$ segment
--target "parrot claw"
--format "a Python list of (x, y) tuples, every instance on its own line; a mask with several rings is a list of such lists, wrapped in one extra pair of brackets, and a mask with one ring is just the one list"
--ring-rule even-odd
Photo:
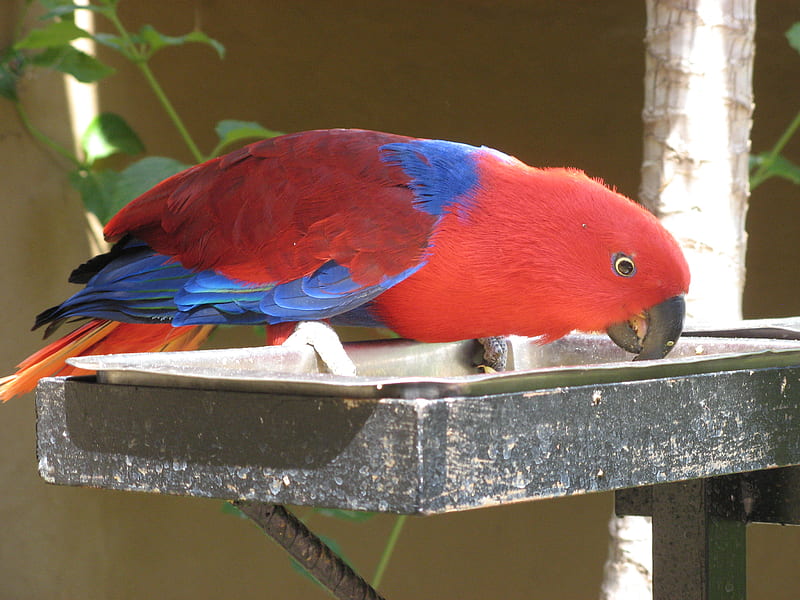
[(333, 328), (328, 324), (322, 321), (302, 321), (297, 323), (295, 330), (282, 345), (286, 347), (296, 347), (306, 345), (311, 345), (331, 374), (345, 376), (356, 376), (356, 367), (345, 351), (341, 341)]
[(491, 373), (503, 371), (506, 369), (508, 354), (508, 341), (506, 337), (498, 336), (490, 337), (478, 338), (478, 342), (482, 345), (484, 350), (482, 355), (483, 363), (477, 366), (486, 373)]

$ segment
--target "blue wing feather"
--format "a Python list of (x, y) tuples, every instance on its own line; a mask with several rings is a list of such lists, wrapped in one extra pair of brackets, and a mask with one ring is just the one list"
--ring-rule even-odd
[(386, 277), (376, 285), (362, 286), (353, 281), (348, 269), (330, 260), (311, 275), (279, 285), (248, 285), (212, 271), (193, 272), (167, 256), (161, 255), (139, 242), (135, 242), (88, 281), (85, 288), (51, 311), (47, 320), (56, 321), (72, 317), (93, 317), (128, 322), (158, 322), (171, 321), (174, 326), (212, 324), (258, 324), (327, 319), (353, 312), (352, 318), (341, 318), (343, 322), (373, 325), (379, 324), (364, 306), (384, 291), (410, 275), (423, 265), (419, 264), (393, 277)]

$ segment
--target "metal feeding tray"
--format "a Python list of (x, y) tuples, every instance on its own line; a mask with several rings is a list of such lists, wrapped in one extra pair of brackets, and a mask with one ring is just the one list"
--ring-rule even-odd
[(97, 378), (51, 378), (41, 381), (37, 394), (39, 463), (42, 476), (51, 483), (151, 492), (413, 514), (432, 514), (518, 501), (648, 485), (800, 463), (800, 343), (791, 340), (683, 337), (668, 359), (638, 363), (603, 336), (573, 335), (543, 347), (526, 338), (511, 339), (511, 372), (474, 375), (475, 343), (422, 344), (399, 340), (346, 344), (360, 376), (339, 377), (324, 373), (312, 349), (263, 348), (90, 357), (72, 360), (74, 365), (97, 371)]

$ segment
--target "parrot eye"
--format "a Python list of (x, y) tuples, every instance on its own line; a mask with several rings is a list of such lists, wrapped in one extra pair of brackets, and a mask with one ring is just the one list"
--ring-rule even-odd
[(623, 253), (617, 253), (612, 256), (613, 269), (617, 275), (624, 277), (632, 277), (636, 271), (635, 263), (631, 257)]

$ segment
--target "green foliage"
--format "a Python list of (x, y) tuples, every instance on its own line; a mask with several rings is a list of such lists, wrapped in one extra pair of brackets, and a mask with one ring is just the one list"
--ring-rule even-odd
[(144, 158), (130, 165), (120, 172), (108, 169), (94, 170), (82, 170), (70, 172), (70, 182), (80, 193), (87, 210), (95, 214), (102, 223), (106, 223), (111, 217), (129, 202), (148, 190), (161, 181), (189, 167), (190, 166), (171, 158), (154, 156)]
[(182, 36), (168, 36), (159, 32), (153, 27), (149, 25), (144, 25), (137, 34), (118, 35), (99, 33), (93, 37), (97, 42), (119, 52), (129, 60), (133, 62), (146, 62), (161, 49), (171, 46), (180, 46), (190, 42), (202, 43), (208, 45), (214, 49), (220, 58), (224, 57), (225, 50), (223, 45), (200, 31), (194, 31)]
[(211, 153), (217, 155), (225, 148), (247, 139), (268, 138), (280, 135), (280, 132), (268, 129), (255, 122), (250, 122), (234, 120), (223, 120), (216, 124), (215, 130), (220, 141)]
[(134, 155), (144, 152), (144, 146), (139, 137), (121, 116), (111, 113), (102, 113), (93, 119), (81, 137), (81, 145), (84, 155), (84, 161), (87, 166), (93, 165), (96, 160), (106, 158), (115, 154), (122, 153)]
[(145, 192), (160, 182), (192, 166), (174, 159), (166, 157), (151, 156), (140, 159), (122, 170), (116, 193), (120, 195), (119, 209), (129, 201)]
[[(38, 4), (46, 11), (39, 25), (0, 52), (0, 96), (14, 103), (20, 117), (32, 135), (70, 161), (74, 169), (68, 174), (69, 181), (80, 193), (86, 209), (105, 222), (127, 203), (159, 182), (190, 166), (173, 158), (152, 156), (141, 157), (145, 150), (143, 142), (122, 116), (111, 113), (100, 114), (90, 124), (80, 139), (81, 155), (77, 156), (38, 130), (28, 117), (19, 97), (18, 83), (27, 69), (35, 68), (55, 70), (68, 75), (83, 83), (98, 82), (115, 73), (115, 69), (72, 45), (75, 40), (85, 38), (112, 49), (139, 69), (145, 82), (156, 96), (195, 160), (201, 162), (218, 155), (223, 149), (247, 139), (271, 137), (279, 133), (251, 121), (223, 120), (215, 127), (220, 141), (208, 155), (200, 151), (148, 65), (148, 61), (161, 50), (198, 42), (213, 49), (220, 59), (225, 55), (224, 45), (198, 29), (181, 36), (166, 35), (151, 25), (145, 25), (136, 33), (129, 31), (120, 20), (117, 11), (118, 0), (97, 0), (87, 5), (77, 5), (68, 0), (38, 0)], [(74, 21), (74, 13), (80, 10), (91, 11), (111, 25), (115, 33), (91, 33), (77, 26)], [(104, 160), (114, 156), (140, 157), (120, 171), (108, 168)], [(35, 2), (27, 0), (26, 8)]]
[(69, 180), (72, 185), (80, 194), (86, 210), (96, 216), (101, 223), (106, 223), (112, 214), (110, 207), (120, 174), (110, 170), (98, 170), (94, 171), (82, 170), (77, 170), (69, 173)]
[[(750, 172), (750, 187), (751, 191), (770, 178), (781, 178), (800, 185), (800, 168), (785, 157), (781, 153), (785, 147), (792, 138), (800, 125), (800, 113), (799, 111), (770, 151), (751, 155), (749, 164)], [(786, 31), (785, 35), (790, 46), (800, 53), (800, 22), (796, 22)]]
[(364, 522), (371, 519), (375, 516), (375, 513), (363, 511), (355, 511), (338, 509), (324, 508), (315, 508), (314, 513), (331, 518), (353, 522)]
[(14, 48), (18, 50), (29, 49), (58, 48), (63, 47), (75, 39), (91, 37), (91, 34), (76, 26), (73, 21), (68, 20), (52, 21), (40, 29), (34, 29), (24, 38), (15, 44)]
[(228, 515), (244, 520), (248, 520), (250, 518), (242, 512), (233, 502), (226, 501), (221, 503), (221, 513)]
[(18, 102), (17, 87), (17, 83), (24, 67), (24, 55), (19, 51), (17, 51), (12, 48), (8, 48), (0, 52), (0, 96), (14, 102)]
[(770, 153), (764, 152), (750, 157), (750, 166), (751, 172), (756, 171), (763, 166), (769, 161), (765, 179), (769, 177), (778, 177), (789, 181), (794, 184), (800, 184), (800, 168), (785, 157), (778, 155), (770, 160)]
[(69, 45), (48, 48), (43, 52), (32, 58), (31, 64), (40, 67), (48, 67), (72, 76), (77, 80), (83, 83), (93, 83), (114, 73), (114, 69), (102, 63), (95, 58)]
[(168, 36), (161, 33), (150, 25), (146, 25), (141, 28), (138, 34), (131, 38), (133, 42), (143, 48), (141, 52), (143, 59), (148, 59), (161, 49), (168, 46), (180, 46), (190, 42), (196, 42), (206, 44), (212, 47), (217, 53), (220, 58), (224, 58), (225, 50), (224, 46), (200, 31), (194, 31), (182, 36)]
[(790, 46), (800, 53), (800, 22), (798, 22), (793, 24), (785, 34)]

